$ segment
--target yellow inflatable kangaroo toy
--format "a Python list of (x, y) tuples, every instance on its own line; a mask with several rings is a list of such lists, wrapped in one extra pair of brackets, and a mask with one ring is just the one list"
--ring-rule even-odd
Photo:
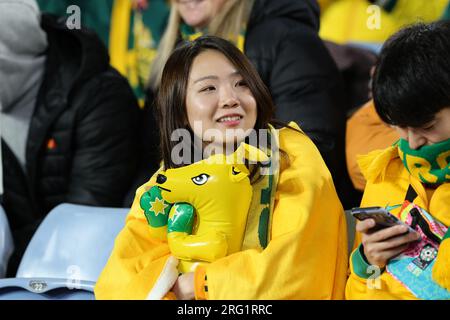
[[(207, 263), (241, 250), (248, 212), (252, 197), (252, 188), (249, 177), (249, 170), (244, 164), (244, 159), (255, 162), (266, 162), (270, 160), (264, 152), (250, 145), (242, 143), (234, 153), (229, 155), (214, 155), (206, 159), (187, 166), (161, 171), (156, 178), (157, 184), (144, 194), (141, 199), (141, 206), (145, 213), (152, 230), (167, 227), (167, 240), (172, 254), (180, 260), (178, 270), (183, 273), (195, 270), (198, 264)], [(154, 236), (162, 234), (159, 229)]]

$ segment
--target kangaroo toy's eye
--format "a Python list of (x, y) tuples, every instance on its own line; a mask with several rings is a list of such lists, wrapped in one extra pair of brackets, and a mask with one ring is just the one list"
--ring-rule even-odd
[(209, 175), (204, 173), (192, 178), (192, 181), (197, 185), (202, 185), (206, 183), (208, 181)]

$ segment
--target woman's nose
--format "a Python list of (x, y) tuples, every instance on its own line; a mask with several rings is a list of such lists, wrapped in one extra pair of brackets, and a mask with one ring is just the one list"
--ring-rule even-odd
[(232, 88), (225, 88), (222, 90), (221, 97), (221, 107), (226, 108), (232, 108), (238, 106), (239, 104), (236, 94)]
[(167, 177), (165, 175), (159, 174), (157, 176), (156, 182), (159, 184), (163, 184), (167, 179)]
[(419, 133), (418, 133), (413, 129), (409, 129), (408, 132), (408, 142), (411, 149), (417, 149), (421, 147), (426, 144), (427, 140), (424, 136)]

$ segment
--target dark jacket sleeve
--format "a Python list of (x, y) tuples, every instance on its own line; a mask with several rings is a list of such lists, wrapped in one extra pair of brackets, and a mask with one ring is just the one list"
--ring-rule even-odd
[(284, 122), (295, 121), (312, 140), (319, 150), (332, 175), (337, 190), (342, 202), (347, 206), (351, 206), (355, 200), (354, 192), (345, 165), (345, 107), (346, 101), (343, 83), (336, 65), (315, 29), (297, 20), (284, 17), (266, 18), (250, 28), (246, 40), (246, 54), (254, 64), (265, 83), (269, 88), (276, 105), (275, 117)]
[(318, 148), (328, 167), (331, 172), (340, 196), (349, 191), (350, 183), (345, 165), (345, 98), (342, 80), (337, 67), (315, 29), (298, 21), (280, 17), (266, 20), (252, 27), (247, 36), (246, 51), (247, 55), (255, 65), (264, 81), (270, 90), (276, 106), (276, 118), (284, 122), (295, 121), (312, 140)]
[(270, 85), (277, 108), (276, 115), (280, 120), (295, 120), (318, 147), (329, 167), (333, 172), (336, 166), (334, 159), (343, 157), (344, 147), (343, 147), (345, 128), (345, 109), (343, 105), (343, 95), (338, 70), (321, 41), (312, 29), (306, 27), (296, 30), (291, 30), (280, 44), (270, 78)]
[[(260, 65), (258, 69), (263, 69), (262, 75), (271, 92), (276, 105), (276, 116), (279, 120), (288, 121), (296, 121), (315, 143), (323, 155), (332, 152), (336, 147), (336, 139), (343, 136), (345, 128), (345, 120), (343, 104), (344, 95), (340, 91), (342, 84), (338, 70), (327, 50), (314, 29), (305, 25), (275, 19), (261, 24), (251, 32), (261, 39), (256, 39), (262, 47), (266, 43), (268, 54), (254, 52)], [(276, 43), (263, 39), (263, 35), (268, 35), (271, 30), (277, 30), (275, 35), (272, 31), (272, 36)]]
[(75, 142), (69, 189), (66, 202), (103, 206), (121, 206), (135, 174), (138, 155), (137, 140), (138, 128), (137, 121), (139, 109), (137, 102), (127, 81), (114, 70), (111, 69), (95, 79), (96, 83), (83, 90), (84, 97), (80, 103), (85, 104), (80, 108), (75, 125)]

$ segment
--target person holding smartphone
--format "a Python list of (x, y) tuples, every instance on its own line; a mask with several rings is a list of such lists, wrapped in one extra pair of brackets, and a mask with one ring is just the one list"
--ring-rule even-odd
[[(441, 226), (442, 236), (436, 238), (436, 246), (423, 247), (418, 258), (409, 262), (405, 268), (405, 276), (413, 279), (428, 272), (429, 276), (418, 292), (396, 275), (394, 263), (399, 263), (398, 257), (414, 244), (422, 241), (420, 232), (408, 230), (408, 225), (401, 224), (379, 229), (372, 218), (357, 222), (355, 248), (350, 259), (351, 273), (346, 286), (346, 299), (423, 299), (427, 297), (446, 297), (450, 294), (450, 233), (446, 231), (450, 221), (450, 22), (439, 22), (431, 24), (418, 24), (407, 27), (391, 37), (384, 45), (375, 72), (373, 82), (373, 93), (376, 110), (382, 120), (396, 129), (401, 139), (392, 146), (384, 150), (377, 150), (359, 158), (359, 164), (367, 182), (362, 201), (361, 207), (388, 206), (392, 208), (401, 206), (405, 199), (411, 201), (414, 206), (426, 212), (424, 221), (433, 223), (418, 223), (424, 231), (435, 223)], [(409, 270), (415, 270), (411, 275), (406, 274)]]

